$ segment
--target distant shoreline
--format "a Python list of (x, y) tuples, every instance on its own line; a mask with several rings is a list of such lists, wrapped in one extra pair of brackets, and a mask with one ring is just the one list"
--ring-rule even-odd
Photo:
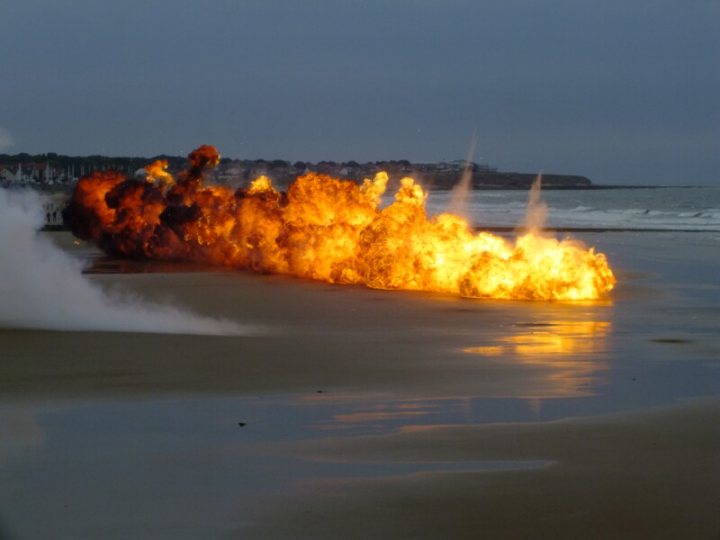
[[(242, 187), (261, 175), (269, 176), (280, 189), (284, 189), (299, 176), (311, 172), (359, 182), (366, 178), (372, 178), (378, 171), (386, 171), (393, 180), (411, 176), (429, 190), (451, 190), (458, 184), (463, 174), (470, 173), (470, 187), (475, 190), (528, 190), (539, 174), (510, 171), (500, 171), (487, 164), (467, 163), (462, 160), (424, 163), (416, 163), (405, 160), (389, 160), (360, 163), (353, 161), (298, 161), (222, 158), (219, 166), (207, 175), (210, 182), (235, 188)], [(185, 167), (187, 162), (185, 157), (163, 155), (147, 158), (143, 157), (71, 156), (49, 153), (35, 155), (22, 153), (18, 154), (0, 154), (0, 187), (28, 186), (43, 190), (57, 190), (70, 189), (79, 178), (94, 171), (116, 170), (129, 177), (141, 173), (146, 165), (160, 159), (167, 161), (169, 172), (176, 173)], [(706, 187), (702, 186), (684, 186), (597, 184), (583, 175), (542, 173), (543, 190), (655, 189), (673, 187)]]

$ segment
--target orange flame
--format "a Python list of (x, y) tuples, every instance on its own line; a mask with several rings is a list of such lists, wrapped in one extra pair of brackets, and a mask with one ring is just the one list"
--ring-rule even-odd
[(361, 184), (311, 172), (297, 178), (285, 194), (277, 191), (267, 177), (258, 177), (246, 190), (202, 185), (203, 171), (218, 165), (220, 156), (212, 146), (202, 146), (190, 154), (190, 167), (175, 183), (162, 160), (148, 166), (148, 180), (124, 179), (119, 173), (95, 173), (79, 180), (65, 216), (75, 236), (93, 241), (108, 253), (137, 258), (198, 261), (265, 272), (287, 274), (335, 283), (362, 284), (374, 288), (437, 291), (471, 297), (547, 300), (579, 300), (601, 298), (613, 288), (615, 279), (604, 255), (570, 239), (559, 240), (531, 231), (511, 242), (486, 232), (475, 233), (466, 220), (448, 213), (428, 218), (425, 211), (426, 192), (411, 178), (403, 178), (393, 203), (381, 209), (381, 199), (389, 179), (385, 172)]
[(165, 160), (157, 160), (145, 167), (147, 181), (152, 182), (160, 181), (168, 185), (174, 184), (174, 178), (167, 170), (169, 163)]

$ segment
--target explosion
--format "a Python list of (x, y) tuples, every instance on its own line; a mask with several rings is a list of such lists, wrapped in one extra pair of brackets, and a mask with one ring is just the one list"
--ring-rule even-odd
[(129, 179), (114, 171), (96, 172), (79, 180), (65, 213), (66, 222), (77, 237), (94, 242), (107, 253), (125, 257), (174, 261), (193, 261), (345, 284), (362, 284), (372, 288), (431, 291), (486, 298), (546, 300), (584, 300), (604, 297), (616, 283), (605, 256), (571, 239), (556, 240), (532, 228), (512, 242), (487, 232), (476, 233), (466, 220), (448, 213), (428, 218), (425, 209), (426, 192), (411, 178), (403, 178), (392, 203), (381, 209), (381, 200), (389, 179), (384, 171), (360, 184), (312, 172), (298, 177), (284, 193), (274, 188), (268, 177), (258, 177), (246, 190), (203, 185), (203, 172), (218, 165), (220, 157), (215, 147), (204, 145), (189, 154), (189, 168), (175, 179), (167, 170), (168, 163), (160, 160), (146, 167), (147, 179)]

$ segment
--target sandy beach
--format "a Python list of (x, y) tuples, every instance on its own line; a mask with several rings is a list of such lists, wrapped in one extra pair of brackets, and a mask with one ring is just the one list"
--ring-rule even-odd
[(107, 290), (122, 290), (146, 301), (166, 302), (208, 317), (231, 319), (247, 330), (238, 336), (0, 329), (0, 537), (9, 539), (76, 538), (716, 538), (720, 533), (716, 508), (720, 502), (720, 289), (716, 275), (717, 234), (628, 233), (584, 234), (583, 239), (607, 253), (618, 275), (618, 287), (607, 301), (578, 303), (490, 301), (423, 293), (392, 292), (226, 270), (107, 260), (59, 232), (48, 235), (63, 248), (92, 263), (87, 278)]

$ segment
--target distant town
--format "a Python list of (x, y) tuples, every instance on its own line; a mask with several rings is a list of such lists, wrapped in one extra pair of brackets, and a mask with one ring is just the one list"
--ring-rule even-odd
[[(211, 182), (236, 188), (245, 186), (253, 179), (261, 175), (269, 176), (278, 187), (285, 188), (298, 176), (310, 171), (358, 181), (373, 177), (378, 171), (386, 171), (392, 179), (410, 175), (430, 189), (450, 189), (457, 184), (467, 164), (462, 160), (431, 163), (413, 163), (407, 160), (397, 160), (360, 163), (353, 161), (340, 162), (328, 161), (312, 162), (256, 159), (246, 160), (223, 158), (219, 166), (208, 174)], [(117, 170), (129, 176), (143, 177), (144, 166), (157, 159), (168, 160), (170, 172), (176, 173), (184, 168), (187, 162), (185, 157), (161, 155), (149, 158), (137, 157), (110, 157), (97, 155), (82, 157), (66, 156), (53, 153), (33, 155), (23, 153), (14, 155), (0, 154), (0, 184), (5, 187), (23, 185), (51, 191), (68, 191), (79, 178), (94, 171)], [(528, 189), (537, 173), (504, 172), (488, 165), (472, 163), (468, 167), (471, 172), (471, 184), (474, 189)], [(574, 175), (543, 174), (543, 189), (586, 189), (592, 187), (592, 182), (586, 177)]]
[[(298, 176), (311, 171), (355, 181), (371, 178), (379, 171), (387, 171), (392, 181), (409, 175), (429, 189), (448, 190), (457, 185), (466, 168), (471, 172), (472, 189), (528, 189), (536, 177), (535, 173), (502, 172), (491, 166), (474, 163), (467, 164), (462, 160), (432, 163), (415, 163), (405, 160), (383, 161), (360, 163), (353, 161), (342, 162), (326, 161), (314, 162), (255, 159), (247, 160), (223, 158), (218, 167), (208, 173), (208, 181), (235, 189), (247, 186), (254, 179), (261, 175), (269, 176), (279, 189), (284, 189)], [(0, 154), (0, 188), (29, 187), (47, 193), (44, 204), (45, 226), (49, 228), (63, 228), (62, 212), (70, 192), (78, 179), (95, 171), (117, 170), (129, 177), (143, 178), (145, 174), (144, 166), (158, 159), (167, 160), (170, 172), (175, 174), (187, 166), (186, 157), (161, 155), (150, 158), (134, 157), (110, 157), (97, 155), (81, 157), (61, 155), (53, 153), (33, 155), (22, 153), (13, 155)], [(583, 176), (543, 174), (543, 189), (589, 189), (593, 187), (591, 181)]]

